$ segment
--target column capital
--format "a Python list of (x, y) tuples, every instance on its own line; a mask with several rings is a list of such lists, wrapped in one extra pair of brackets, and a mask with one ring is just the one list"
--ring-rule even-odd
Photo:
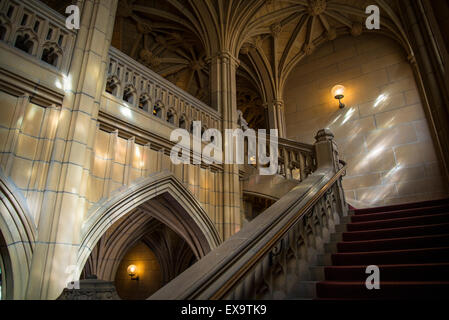
[(220, 51), (208, 56), (205, 60), (208, 63), (212, 63), (220, 60), (226, 63), (231, 63), (237, 68), (240, 64), (240, 60), (233, 55), (228, 51)]
[(277, 107), (281, 107), (280, 108), (284, 106), (284, 101), (282, 100), (277, 99), (273, 99), (272, 102), (273, 105)]

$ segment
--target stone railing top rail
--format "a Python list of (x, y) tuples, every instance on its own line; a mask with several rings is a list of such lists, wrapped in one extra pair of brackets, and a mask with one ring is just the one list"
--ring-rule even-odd
[(298, 149), (301, 151), (307, 152), (309, 153), (313, 153), (315, 152), (315, 148), (313, 145), (309, 144), (303, 143), (296, 141), (284, 138), (278, 138), (279, 145), (282, 146), (293, 149)]
[(65, 31), (69, 33), (76, 34), (78, 30), (74, 29), (70, 30), (66, 28), (66, 17), (60, 13), (51, 8), (44, 3), (40, 1), (36, 0), (23, 0), (18, 2), (23, 4), (24, 6), (29, 9), (34, 13), (36, 13), (53, 22), (56, 26), (60, 28), (64, 28)]
[(119, 50), (111, 46), (109, 53), (111, 57), (118, 60), (128, 67), (137, 71), (149, 80), (153, 81), (157, 85), (168, 90), (168, 91), (182, 99), (189, 104), (198, 109), (202, 111), (216, 119), (221, 119), (220, 113), (209, 106), (203, 102), (196, 98), (161, 76), (147, 67), (140, 63)]

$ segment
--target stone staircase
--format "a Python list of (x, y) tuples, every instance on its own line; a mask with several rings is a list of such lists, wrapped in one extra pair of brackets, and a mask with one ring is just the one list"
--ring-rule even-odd
[[(449, 199), (442, 200), (350, 211), (350, 215), (342, 220), (323, 248), (309, 264), (309, 280), (300, 282), (290, 295), (291, 299), (378, 299), (449, 298)], [(377, 265), (380, 271), (380, 289), (368, 290), (365, 284), (368, 275), (365, 268), (369, 265)]]

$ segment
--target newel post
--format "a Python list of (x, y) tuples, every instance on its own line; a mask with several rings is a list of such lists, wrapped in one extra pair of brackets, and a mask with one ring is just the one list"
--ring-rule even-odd
[(318, 168), (332, 168), (336, 172), (340, 169), (339, 161), (339, 157), (337, 145), (334, 141), (334, 135), (329, 129), (325, 128), (318, 131), (315, 137), (316, 143), (315, 141), (316, 159)]
[[(338, 149), (337, 145), (334, 140), (334, 135), (330, 129), (326, 128), (318, 131), (315, 137), (315, 146), (317, 166), (318, 169), (325, 168), (331, 168), (336, 173), (340, 170), (341, 166), (340, 162)], [(346, 202), (343, 188), (342, 183), (342, 176), (336, 182), (338, 192), (336, 192), (336, 200), (338, 208), (342, 217), (348, 215), (348, 205)]]

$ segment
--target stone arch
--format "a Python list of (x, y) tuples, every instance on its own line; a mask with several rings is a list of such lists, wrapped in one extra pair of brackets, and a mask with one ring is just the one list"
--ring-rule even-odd
[(112, 75), (107, 79), (105, 91), (117, 97), (118, 97), (120, 89), (120, 81), (116, 75)]
[(139, 100), (139, 106), (138, 104), (139, 109), (149, 112), (152, 105), (152, 101), (150, 96), (146, 93), (144, 93), (140, 95)]
[[(321, 36), (316, 39), (314, 45), (314, 51), (309, 54), (304, 53), (296, 55), (295, 58), (290, 61), (285, 66), (283, 70), (282, 76), (279, 82), (279, 92), (283, 98), (284, 96), (284, 91), (287, 83), (291, 74), (295, 68), (303, 59), (309, 55), (313, 55), (320, 47), (326, 44), (330, 41), (338, 40), (346, 36), (350, 36), (351, 34), (350, 30), (338, 33), (335, 39), (331, 40), (326, 39), (325, 36)], [(404, 55), (407, 57), (413, 56), (413, 51), (409, 43), (405, 37), (405, 39), (397, 35), (396, 33), (388, 32), (381, 28), (380, 30), (372, 30), (366, 31), (356, 37), (375, 35), (381, 36), (392, 40), (396, 42), (403, 51)]]
[(134, 106), (136, 105), (137, 95), (135, 87), (132, 85), (127, 85), (124, 90), (122, 100), (126, 101), (128, 103), (132, 106)]
[(188, 122), (188, 117), (184, 114), (183, 114), (179, 117), (178, 126), (178, 127), (182, 129), (186, 129), (187, 131), (189, 120)]
[(17, 190), (12, 182), (0, 170), (0, 250), (5, 283), (2, 284), (6, 287), (6, 299), (24, 299), (29, 275), (36, 234), (36, 229), (24, 199)]
[(63, 54), (63, 52), (59, 45), (55, 43), (45, 43), (43, 47), (41, 55), (41, 60), (57, 68), (60, 68)]
[(36, 35), (33, 31), (26, 29), (20, 29), (17, 33), (13, 45), (20, 50), (21, 50), (31, 55), (35, 55), (37, 51), (38, 45), (38, 39)]
[(173, 125), (176, 125), (176, 112), (173, 108), (169, 108), (166, 113), (166, 114), (165, 118), (167, 122)]
[(161, 100), (157, 100), (154, 105), (152, 109), (152, 114), (157, 117), (161, 119), (162, 119), (165, 117), (164, 114), (165, 107), (162, 101)]
[(98, 203), (89, 211), (89, 217), (83, 225), (81, 239), (80, 249), (77, 260), (77, 276), (78, 278), (85, 264), (93, 249), (100, 239), (109, 229), (113, 224), (140, 206), (157, 206), (156, 210), (152, 211), (152, 216), (168, 226), (185, 240), (189, 245), (197, 258), (201, 258), (221, 243), (220, 237), (212, 222), (198, 201), (175, 176), (167, 171), (163, 171), (138, 180), (124, 189), (119, 189), (113, 196)]

